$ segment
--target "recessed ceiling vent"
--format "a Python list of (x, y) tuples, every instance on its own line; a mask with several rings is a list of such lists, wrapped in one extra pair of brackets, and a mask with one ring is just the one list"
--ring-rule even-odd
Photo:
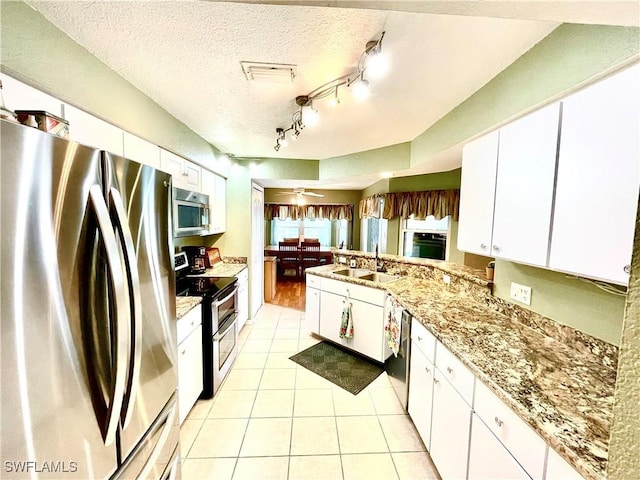
[(246, 79), (251, 82), (270, 83), (292, 83), (296, 76), (297, 70), (297, 65), (285, 64), (263, 63), (242, 61), (241, 63)]

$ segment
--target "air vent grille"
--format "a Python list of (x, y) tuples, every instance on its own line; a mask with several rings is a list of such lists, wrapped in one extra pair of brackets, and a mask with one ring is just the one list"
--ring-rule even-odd
[(243, 61), (241, 63), (243, 71), (247, 80), (252, 82), (277, 83), (292, 83), (296, 76), (298, 65), (250, 62)]

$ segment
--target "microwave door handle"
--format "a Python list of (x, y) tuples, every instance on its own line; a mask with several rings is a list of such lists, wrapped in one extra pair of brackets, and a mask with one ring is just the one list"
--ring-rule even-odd
[(113, 349), (115, 359), (111, 373), (113, 390), (111, 394), (111, 401), (107, 408), (107, 419), (106, 426), (102, 431), (104, 445), (110, 445), (114, 441), (119, 421), (126, 384), (128, 356), (127, 340), (128, 336), (127, 329), (128, 325), (125, 320), (128, 316), (126, 305), (126, 296), (124, 275), (122, 271), (115, 233), (109, 217), (109, 213), (101, 189), (98, 185), (93, 185), (89, 191), (90, 204), (96, 216), (99, 231), (103, 238), (110, 278), (115, 298), (113, 302), (114, 306), (110, 316), (110, 322), (115, 332)]
[(216, 307), (224, 303), (235, 295), (238, 291), (238, 287), (235, 287), (230, 294), (222, 299), (218, 300), (215, 301), (214, 304)]
[(111, 188), (109, 194), (111, 204), (115, 212), (115, 221), (120, 241), (124, 245), (125, 265), (127, 269), (130, 306), (129, 306), (131, 314), (130, 318), (132, 335), (132, 360), (129, 366), (129, 378), (125, 401), (125, 405), (122, 413), (123, 427), (127, 427), (131, 419), (139, 382), (142, 340), (142, 318), (141, 297), (139, 275), (133, 239), (128, 223), (121, 195), (117, 189)]

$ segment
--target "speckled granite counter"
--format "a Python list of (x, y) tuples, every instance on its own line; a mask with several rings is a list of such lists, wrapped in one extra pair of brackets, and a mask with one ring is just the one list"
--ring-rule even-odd
[(207, 269), (204, 274), (192, 275), (187, 275), (190, 277), (232, 277), (240, 273), (243, 269), (247, 268), (246, 262), (244, 263), (228, 263), (226, 259), (224, 260), (226, 261), (215, 264), (213, 267)]
[(605, 477), (616, 373), (616, 347), (597, 346), (581, 341), (584, 334), (551, 336), (547, 330), (515, 320), (497, 307), (493, 297), (474, 290), (454, 289), (440, 281), (406, 276), (384, 285), (333, 274), (334, 269), (345, 268), (344, 264), (311, 268), (309, 273), (387, 290), (395, 296), (403, 306), (423, 324), (484, 383), (522, 418), (586, 478), (600, 479)]
[(201, 303), (203, 298), (199, 297), (180, 296), (182, 297), (176, 297), (176, 318), (180, 319), (184, 316), (197, 305)]

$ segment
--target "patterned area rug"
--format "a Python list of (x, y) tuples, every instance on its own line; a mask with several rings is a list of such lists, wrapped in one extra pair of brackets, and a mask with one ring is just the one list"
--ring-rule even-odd
[(381, 374), (384, 370), (381, 366), (360, 356), (342, 349), (329, 342), (323, 341), (289, 358), (295, 362), (355, 395), (361, 391)]

